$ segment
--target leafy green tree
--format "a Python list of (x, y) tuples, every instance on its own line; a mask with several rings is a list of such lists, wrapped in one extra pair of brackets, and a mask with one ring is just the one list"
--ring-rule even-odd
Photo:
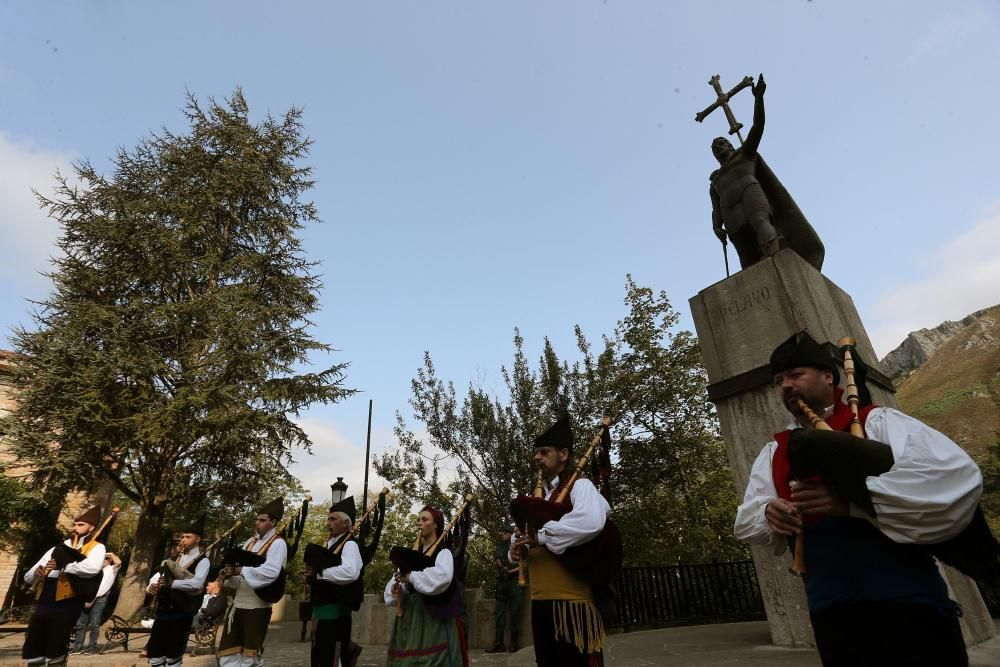
[(373, 559), (365, 569), (365, 592), (382, 595), (384, 587), (394, 571), (395, 567), (389, 559), (388, 552), (394, 546), (412, 546), (416, 533), (416, 515), (411, 505), (404, 497), (394, 496), (387, 508), (386, 516), (379, 548)]
[[(731, 523), (737, 503), (713, 407), (707, 398), (707, 381), (696, 339), (687, 331), (675, 331), (678, 319), (665, 293), (639, 286), (628, 276), (625, 297), (627, 313), (610, 335), (603, 336), (597, 349), (577, 326), (577, 361), (562, 360), (547, 338), (536, 366), (529, 362), (520, 332), (515, 329), (513, 364), (501, 369), (506, 391), (504, 396), (492, 396), (479, 387), (469, 386), (461, 401), (453, 383), (438, 378), (429, 352), (411, 384), (413, 412), (429, 433), (426, 444), (397, 416), (398, 449), (384, 455), (375, 467), (384, 478), (409, 489), (416, 498), (448, 500), (471, 490), (479, 500), (477, 521), (490, 539), (507, 522), (510, 498), (533, 487), (531, 459), (533, 438), (565, 410), (572, 414), (580, 454), (586, 448), (605, 414), (616, 420), (612, 430), (614, 465), (615, 518), (626, 535), (626, 561), (636, 563), (689, 562), (745, 556), (746, 550), (733, 538)], [(442, 490), (441, 471), (446, 458), (456, 467), (455, 479)]]
[(25, 359), (15, 367), (11, 382), (19, 402), (0, 427), (17, 457), (31, 464), (41, 508), (58, 507), (65, 493), (108, 478), (139, 510), (131, 559), (119, 612), (127, 615), (138, 603), (169, 513), (191, 515), (233, 506), (234, 501), (256, 503), (272, 487), (290, 484), (286, 467), (295, 448), (309, 450), (310, 440), (293, 418), (309, 404), (336, 402), (352, 391), (343, 386), (345, 363), (303, 373), (313, 354), (330, 352), (330, 347), (311, 337), (309, 316), (318, 309), (319, 280), (297, 237), (305, 223), (318, 221), (316, 209), (304, 196), (311, 187), (310, 168), (301, 163), (309, 149), (298, 108), (253, 124), (245, 98), (238, 89), (227, 102), (202, 105), (190, 94), (184, 111), (190, 127), (179, 135), (163, 129), (116, 153), (110, 175), (100, 174), (88, 161), (75, 164), (76, 184), (58, 174), (56, 193), (40, 203), (62, 227), (51, 277), (55, 288), (34, 313), (34, 329), (16, 329), (14, 343)]
[(0, 466), (0, 526), (8, 526), (8, 530), (0, 531), (0, 548), (6, 548), (19, 541), (22, 532), (16, 529), (18, 520), (26, 515), (27, 511), (31, 504), (30, 498), (31, 494), (24, 481), (16, 477), (8, 475), (2, 466)]

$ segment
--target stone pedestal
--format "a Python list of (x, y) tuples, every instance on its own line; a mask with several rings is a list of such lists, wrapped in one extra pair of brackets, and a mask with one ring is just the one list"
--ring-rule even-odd
[[(834, 343), (843, 336), (855, 337), (859, 354), (869, 365), (877, 366), (877, 358), (850, 296), (793, 252), (786, 249), (702, 291), (689, 301), (709, 380), (709, 396), (716, 406), (738, 497), (744, 493), (753, 461), (775, 432), (783, 429), (792, 419), (774, 393), (768, 363), (771, 351), (795, 332), (806, 328), (814, 339)], [(774, 644), (782, 646), (812, 646), (813, 639), (802, 581), (789, 572), (790, 554), (774, 555), (768, 548), (754, 547), (752, 553)], [(975, 584), (951, 570), (946, 577), (964, 611), (963, 629), (970, 644), (984, 641), (996, 631)], [(873, 400), (880, 405), (897, 406), (890, 382), (875, 371), (868, 378)]]

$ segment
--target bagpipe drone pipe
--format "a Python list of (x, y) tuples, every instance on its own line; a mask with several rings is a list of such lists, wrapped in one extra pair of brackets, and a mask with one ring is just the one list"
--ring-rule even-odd
[(303, 559), (304, 563), (313, 570), (312, 576), (307, 579), (310, 595), (310, 601), (315, 606), (338, 602), (342, 602), (355, 612), (359, 610), (364, 599), (363, 578), (361, 573), (353, 582), (346, 584), (337, 584), (320, 578), (320, 573), (327, 568), (340, 566), (343, 562), (341, 551), (342, 547), (352, 538), (353, 533), (350, 533), (335, 545), (332, 550), (316, 543), (307, 543), (304, 550)]
[[(568, 571), (591, 585), (595, 603), (607, 619), (613, 616), (617, 599), (617, 585), (623, 561), (623, 540), (619, 528), (609, 516), (601, 531), (589, 541), (566, 549), (563, 554), (552, 554)], [(515, 524), (528, 532), (535, 532), (551, 521), (558, 521), (571, 510), (570, 495), (573, 485), (587, 465), (596, 450), (598, 454), (596, 459), (595, 484), (606, 498), (610, 500), (610, 434), (611, 418), (605, 417), (586, 452), (578, 461), (573, 473), (565, 484), (560, 483), (560, 492), (554, 500), (548, 500), (541, 496), (541, 475), (533, 495), (520, 496), (511, 501), (510, 512)]]
[[(54, 547), (51, 557), (56, 563), (55, 569), (62, 571), (69, 564), (83, 561), (87, 557), (81, 549), (86, 545), (95, 542), (106, 543), (108, 536), (120, 509), (116, 506), (96, 531), (78, 549), (61, 543)], [(66, 577), (75, 596), (89, 602), (95, 598), (102, 579), (100, 572), (93, 576), (86, 577), (66, 572)], [(35, 587), (40, 588), (51, 569), (46, 567), (43, 573), (35, 582)]]
[(342, 565), (341, 553), (348, 540), (357, 539), (359, 551), (365, 566), (370, 562), (378, 545), (384, 523), (386, 503), (392, 493), (385, 487), (380, 493), (377, 502), (367, 509), (360, 519), (354, 523), (346, 538), (339, 541), (329, 549), (322, 545), (307, 542), (302, 560), (317, 573), (325, 569)]
[(159, 581), (161, 585), (154, 602), (157, 611), (167, 611), (180, 610), (189, 613), (196, 613), (202, 604), (202, 590), (195, 593), (176, 590), (172, 587), (172, 583), (177, 580), (186, 580), (193, 577), (201, 561), (206, 560), (211, 564), (212, 555), (224, 540), (227, 544), (227, 550), (231, 547), (235, 534), (242, 522), (238, 520), (235, 524), (203, 549), (201, 549), (199, 555), (183, 566), (179, 563), (181, 555), (179, 551), (174, 559), (166, 559), (162, 561), (157, 573), (160, 577)]
[[(866, 481), (867, 477), (877, 477), (891, 470), (894, 464), (894, 457), (890, 446), (867, 438), (858, 415), (871, 410), (871, 398), (865, 386), (867, 367), (857, 355), (853, 338), (845, 337), (837, 342), (844, 356), (844, 367), (847, 384), (846, 396), (852, 412), (850, 432), (834, 430), (802, 401), (799, 406), (815, 428), (809, 429), (795, 429), (788, 440), (788, 459), (791, 479), (804, 480), (820, 476), (834, 495), (863, 509), (871, 517), (876, 517), (876, 511)], [(969, 524), (956, 536), (943, 542), (923, 546), (937, 559), (972, 578), (995, 585), (1000, 584), (1000, 547), (985, 520), (981, 507), (977, 505)], [(796, 540), (796, 551), (803, 540)], [(796, 554), (796, 561), (802, 561), (800, 554)], [(803, 563), (797, 562), (796, 571)]]
[[(373, 555), (381, 535), (385, 514), (385, 504), (390, 494), (388, 489), (383, 489), (376, 503), (366, 510), (359, 520), (355, 522), (349, 532), (329, 548), (324, 545), (309, 543), (304, 548), (303, 561), (313, 572), (306, 582), (310, 589), (310, 600), (315, 606), (335, 602), (342, 602), (355, 611), (360, 609), (364, 597), (363, 576), (364, 570)], [(348, 584), (337, 584), (321, 578), (321, 573), (328, 568), (340, 566), (343, 562), (342, 551), (351, 540), (356, 541), (362, 562), (361, 572), (355, 580)], [(366, 540), (373, 534), (371, 523), (374, 523), (374, 538), (366, 545)]]
[[(306, 496), (300, 507), (289, 517), (276, 526), (274, 533), (264, 545), (255, 551), (250, 551), (240, 548), (231, 548), (227, 550), (224, 560), (224, 566), (258, 567), (266, 562), (266, 552), (278, 537), (285, 537), (287, 532), (294, 536), (293, 542), (287, 546), (287, 561), (292, 559), (297, 551), (302, 535), (308, 511), (308, 505), (311, 500), (311, 496)], [(284, 596), (286, 586), (287, 572), (284, 566), (274, 581), (259, 588), (253, 590), (264, 602), (275, 603)]]
[[(562, 554), (553, 554), (556, 559), (573, 574), (590, 583), (592, 587), (615, 587), (623, 559), (623, 541), (621, 532), (610, 516), (606, 521), (603, 529), (592, 539), (582, 544), (567, 548)], [(531, 496), (521, 496), (512, 501), (510, 509), (512, 517), (516, 524), (536, 531), (550, 521), (558, 521), (572, 509), (568, 504), (554, 500), (548, 500)]]
[[(398, 546), (391, 548), (389, 554), (390, 560), (401, 574), (422, 571), (434, 566), (440, 548), (450, 549), (454, 563), (452, 580), (444, 592), (434, 595), (424, 595), (423, 599), (429, 614), (439, 620), (445, 620), (459, 614), (461, 607), (461, 595), (463, 587), (465, 553), (471, 526), (471, 518), (470, 505), (474, 498), (473, 494), (468, 494), (455, 517), (444, 529), (435, 542), (425, 549), (420, 548), (420, 537), (419, 532), (413, 548)], [(401, 596), (397, 601), (397, 616), (401, 616), (403, 612)]]

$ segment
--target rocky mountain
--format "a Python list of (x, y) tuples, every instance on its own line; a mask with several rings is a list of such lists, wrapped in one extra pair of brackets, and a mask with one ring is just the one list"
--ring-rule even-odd
[[(902, 409), (948, 435), (978, 459), (1000, 436), (1000, 305), (971, 314), (959, 322), (946, 322), (937, 327), (913, 332), (902, 345), (887, 356), (883, 363), (891, 368), (910, 369), (901, 374), (896, 396)], [(917, 363), (923, 354), (925, 362)]]
[(929, 360), (936, 351), (978, 318), (988, 312), (998, 307), (994, 306), (974, 313), (958, 321), (946, 321), (931, 329), (921, 329), (910, 333), (898, 347), (886, 355), (882, 362), (890, 378), (898, 383)]

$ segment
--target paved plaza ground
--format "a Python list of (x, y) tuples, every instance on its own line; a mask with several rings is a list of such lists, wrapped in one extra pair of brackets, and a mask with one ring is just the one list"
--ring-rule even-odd
[[(785, 649), (771, 646), (766, 622), (739, 623), (696, 626), (612, 635), (608, 640), (605, 663), (619, 667), (658, 666), (681, 667), (713, 667), (727, 665), (770, 667), (796, 666), (813, 667), (821, 664), (817, 654), (812, 649)], [(298, 641), (298, 623), (290, 622), (272, 625), (265, 656), (270, 667), (301, 667), (309, 665), (307, 644)], [(119, 649), (109, 654), (98, 656), (72, 656), (69, 663), (73, 667), (121, 667), (144, 666), (148, 664), (136, 651), (125, 653)], [(471, 655), (473, 665), (524, 667), (534, 664), (533, 650), (529, 647), (514, 654), (489, 655), (476, 650)], [(1000, 636), (970, 650), (970, 664), (974, 667), (994, 667), (1000, 664)], [(0, 665), (24, 665), (19, 656), (22, 635), (0, 636)], [(365, 646), (358, 665), (365, 667), (383, 667), (386, 663), (384, 646)], [(186, 666), (208, 667), (216, 664), (214, 656), (203, 655), (184, 659)]]

